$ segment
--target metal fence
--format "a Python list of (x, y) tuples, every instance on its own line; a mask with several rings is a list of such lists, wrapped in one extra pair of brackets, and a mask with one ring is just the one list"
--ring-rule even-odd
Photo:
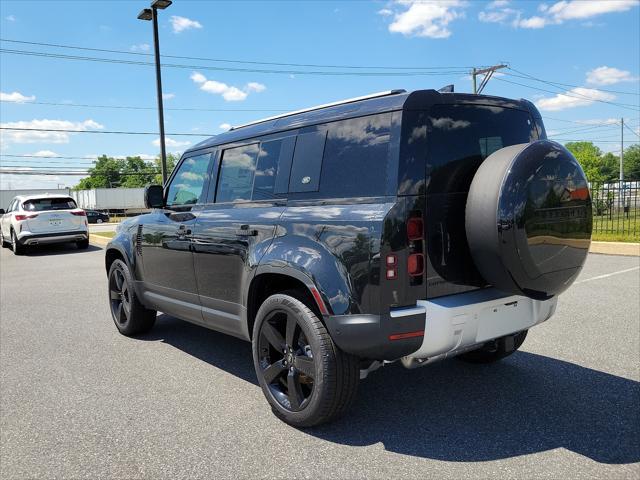
[(591, 192), (593, 207), (593, 233), (625, 237), (640, 241), (640, 182), (615, 182), (601, 185), (591, 185)]

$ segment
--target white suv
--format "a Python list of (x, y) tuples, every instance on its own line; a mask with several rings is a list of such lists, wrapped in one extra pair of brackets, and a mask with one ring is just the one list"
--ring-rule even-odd
[(86, 214), (84, 210), (78, 208), (73, 198), (63, 195), (38, 195), (36, 196), (17, 196), (11, 202), (6, 212), (0, 208), (0, 240), (3, 246), (11, 246), (16, 255), (23, 254), (27, 246), (34, 245), (68, 242), (75, 242), (80, 249), (88, 249), (89, 241), (89, 234)]

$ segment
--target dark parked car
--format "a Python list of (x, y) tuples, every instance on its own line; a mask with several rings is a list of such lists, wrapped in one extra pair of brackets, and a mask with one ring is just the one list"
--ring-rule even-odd
[(257, 379), (275, 415), (295, 426), (312, 426), (337, 417), (353, 402), (359, 380), (384, 363), (398, 361), (410, 368), (455, 356), (470, 362), (493, 362), (518, 350), (530, 328), (554, 315), (558, 295), (572, 284), (582, 267), (591, 241), (591, 202), (584, 172), (563, 145), (547, 140), (540, 114), (529, 101), (424, 90), (412, 92), (394, 91), (293, 113), (242, 126), (198, 144), (181, 158), (165, 187), (148, 186), (145, 197), (152, 212), (123, 222), (106, 251), (110, 306), (116, 326), (123, 335), (140, 335), (153, 327), (158, 311), (251, 341)]
[(86, 210), (87, 217), (88, 221), (88, 223), (95, 223), (99, 224), (104, 223), (108, 223), (110, 218), (107, 214), (97, 211), (90, 210)]

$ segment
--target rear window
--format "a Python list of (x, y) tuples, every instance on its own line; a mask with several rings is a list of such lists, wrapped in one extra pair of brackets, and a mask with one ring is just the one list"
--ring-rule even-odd
[(25, 201), (22, 208), (26, 211), (42, 211), (55, 210), (74, 209), (78, 207), (72, 198), (46, 198), (42, 199), (36, 199)]
[[(426, 125), (428, 132), (429, 153), (427, 159), (427, 173), (432, 175), (428, 193), (434, 193), (442, 189), (448, 191), (467, 191), (473, 176), (481, 163), (494, 152), (506, 146), (530, 142), (538, 138), (534, 123), (528, 111), (484, 105), (436, 105), (429, 112), (426, 119)], [(434, 175), (443, 181), (434, 182)]]

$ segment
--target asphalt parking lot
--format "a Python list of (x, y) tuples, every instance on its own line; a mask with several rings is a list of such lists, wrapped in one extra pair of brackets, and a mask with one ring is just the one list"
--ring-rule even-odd
[(165, 478), (188, 477), (227, 478), (554, 478), (640, 478), (640, 258), (591, 255), (577, 283), (561, 296), (557, 313), (550, 321), (532, 330), (521, 350), (501, 363), (488, 366), (469, 365), (453, 360), (411, 371), (391, 364), (362, 381), (358, 401), (350, 414), (336, 423), (305, 431), (291, 428), (273, 417), (255, 380), (249, 344), (166, 316), (160, 316), (153, 332), (135, 340), (118, 335), (108, 312), (102, 250), (92, 246), (86, 252), (63, 246), (44, 249), (20, 258), (3, 248), (0, 257), (0, 477), (4, 479), (43, 478)]

